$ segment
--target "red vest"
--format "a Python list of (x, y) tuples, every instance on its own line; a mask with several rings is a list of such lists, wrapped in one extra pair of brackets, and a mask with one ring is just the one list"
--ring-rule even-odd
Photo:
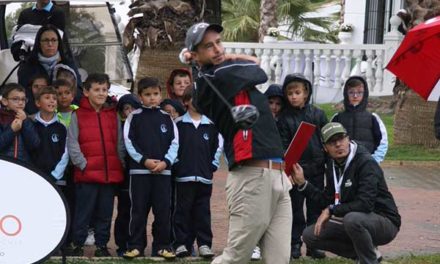
[(117, 114), (114, 107), (107, 108), (103, 108), (97, 113), (91, 106), (87, 98), (83, 97), (80, 103), (80, 108), (76, 111), (78, 122), (79, 135), (78, 140), (81, 151), (87, 161), (87, 165), (83, 171), (75, 167), (74, 178), (75, 182), (102, 183), (119, 183), (123, 181), (123, 172), (122, 165), (117, 152), (118, 140), (118, 129)]

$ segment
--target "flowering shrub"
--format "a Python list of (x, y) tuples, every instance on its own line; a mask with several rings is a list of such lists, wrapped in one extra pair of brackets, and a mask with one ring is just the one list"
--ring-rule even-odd
[(341, 32), (352, 32), (354, 27), (352, 24), (347, 24), (343, 23), (345, 24), (341, 24), (340, 29)]
[(268, 28), (267, 33), (268, 36), (274, 37), (278, 37), (280, 33), (278, 28), (273, 27), (269, 27), (271, 28)]

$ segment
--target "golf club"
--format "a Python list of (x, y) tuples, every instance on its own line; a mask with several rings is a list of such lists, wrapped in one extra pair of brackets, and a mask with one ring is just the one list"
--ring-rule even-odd
[(259, 112), (257, 108), (253, 105), (247, 104), (232, 106), (223, 96), (212, 82), (206, 77), (204, 73), (199, 70), (195, 64), (195, 62), (192, 62), (192, 67), (196, 68), (200, 75), (212, 89), (220, 99), (229, 109), (235, 124), (241, 129), (249, 129), (255, 124), (259, 117)]

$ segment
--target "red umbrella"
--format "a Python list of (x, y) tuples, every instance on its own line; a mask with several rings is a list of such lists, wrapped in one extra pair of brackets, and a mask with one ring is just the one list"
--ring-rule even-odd
[(410, 30), (408, 32), (398, 49), (393, 56), (386, 68), (393, 73), (413, 90), (426, 100), (429, 96), (440, 77), (440, 15), (422, 23)]

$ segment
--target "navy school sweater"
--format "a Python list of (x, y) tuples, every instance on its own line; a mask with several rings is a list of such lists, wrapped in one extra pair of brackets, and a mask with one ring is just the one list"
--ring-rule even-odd
[(66, 185), (66, 182), (64, 178), (64, 172), (69, 162), (69, 158), (66, 146), (66, 139), (67, 131), (65, 126), (58, 121), (57, 115), (54, 115), (53, 119), (49, 121), (42, 120), (39, 111), (35, 117), (35, 128), (40, 139), (40, 144), (37, 150), (32, 153), (32, 159), (35, 166), (51, 177), (59, 185)]
[(202, 116), (200, 124), (196, 127), (188, 111), (186, 114), (176, 119), (176, 123), (179, 133), (179, 149), (176, 163), (173, 166), (173, 173), (177, 182), (200, 182), (206, 184), (212, 184), (213, 173), (219, 168), (219, 160), (223, 150), (223, 139), (214, 125), (206, 116)]
[(171, 175), (171, 166), (175, 161), (179, 147), (179, 137), (177, 127), (169, 115), (158, 107), (151, 108), (143, 106), (130, 114), (127, 118), (124, 125), (124, 143), (130, 158), (128, 166), (130, 175), (147, 174), (151, 174), (151, 171), (147, 169), (144, 165), (145, 160), (150, 159), (155, 159), (167, 162), (167, 168), (160, 173), (163, 175)]

